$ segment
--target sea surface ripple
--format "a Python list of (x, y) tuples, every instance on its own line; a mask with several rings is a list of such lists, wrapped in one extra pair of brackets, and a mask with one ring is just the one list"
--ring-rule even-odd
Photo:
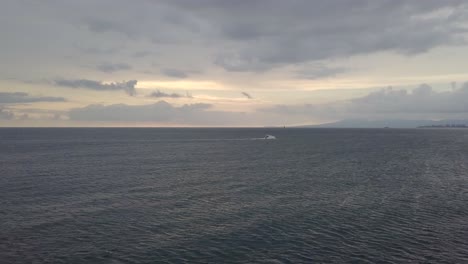
[[(434, 129), (288, 129), (270, 128), (244, 129), (56, 128), (10, 128), (0, 130), (0, 263), (468, 263), (468, 129)], [(268, 133), (275, 135), (278, 140), (255, 140)]]

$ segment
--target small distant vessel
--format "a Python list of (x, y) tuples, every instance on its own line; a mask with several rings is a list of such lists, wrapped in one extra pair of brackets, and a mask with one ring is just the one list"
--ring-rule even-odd
[(265, 135), (264, 139), (276, 139), (276, 137), (272, 135), (266, 134), (268, 135)]

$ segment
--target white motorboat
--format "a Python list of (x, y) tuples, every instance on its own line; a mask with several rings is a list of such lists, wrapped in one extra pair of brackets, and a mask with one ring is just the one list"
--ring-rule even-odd
[(266, 134), (268, 135), (265, 135), (264, 139), (269, 139), (267, 140), (276, 139), (276, 137), (272, 135)]

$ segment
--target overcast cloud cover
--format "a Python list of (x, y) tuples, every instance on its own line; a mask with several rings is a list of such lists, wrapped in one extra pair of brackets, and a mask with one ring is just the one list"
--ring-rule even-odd
[[(28, 125), (26, 118), (21, 118), (26, 110), (19, 104), (27, 104), (38, 110), (64, 112), (63, 118), (53, 120), (58, 126), (63, 119), (72, 122), (90, 121), (97, 125), (137, 121), (154, 125), (170, 123), (184, 125), (258, 125), (273, 124), (277, 119), (278, 125), (314, 123), (350, 118), (403, 118), (416, 117), (430, 119), (459, 117), (467, 114), (468, 96), (466, 62), (463, 58), (468, 58), (468, 2), (461, 0), (330, 0), (296, 0), (292, 1), (274, 0), (144, 0), (60, 1), (2, 0), (0, 11), (0, 32), (2, 39), (0, 51), (0, 126), (18, 125), (17, 120), (22, 119), (21, 125)], [(343, 98), (340, 91), (359, 88), (369, 89), (365, 94), (358, 92)], [(463, 83), (451, 89), (450, 82)]]

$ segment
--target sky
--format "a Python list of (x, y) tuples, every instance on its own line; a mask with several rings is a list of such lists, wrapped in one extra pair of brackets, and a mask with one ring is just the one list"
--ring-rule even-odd
[(460, 0), (293, 0), (289, 1), (277, 0), (99, 0), (2, 0), (0, 4), (0, 126), (176, 126), (290, 126), (325, 123), (346, 119), (378, 120), (383, 119), (468, 119), (468, 2)]

